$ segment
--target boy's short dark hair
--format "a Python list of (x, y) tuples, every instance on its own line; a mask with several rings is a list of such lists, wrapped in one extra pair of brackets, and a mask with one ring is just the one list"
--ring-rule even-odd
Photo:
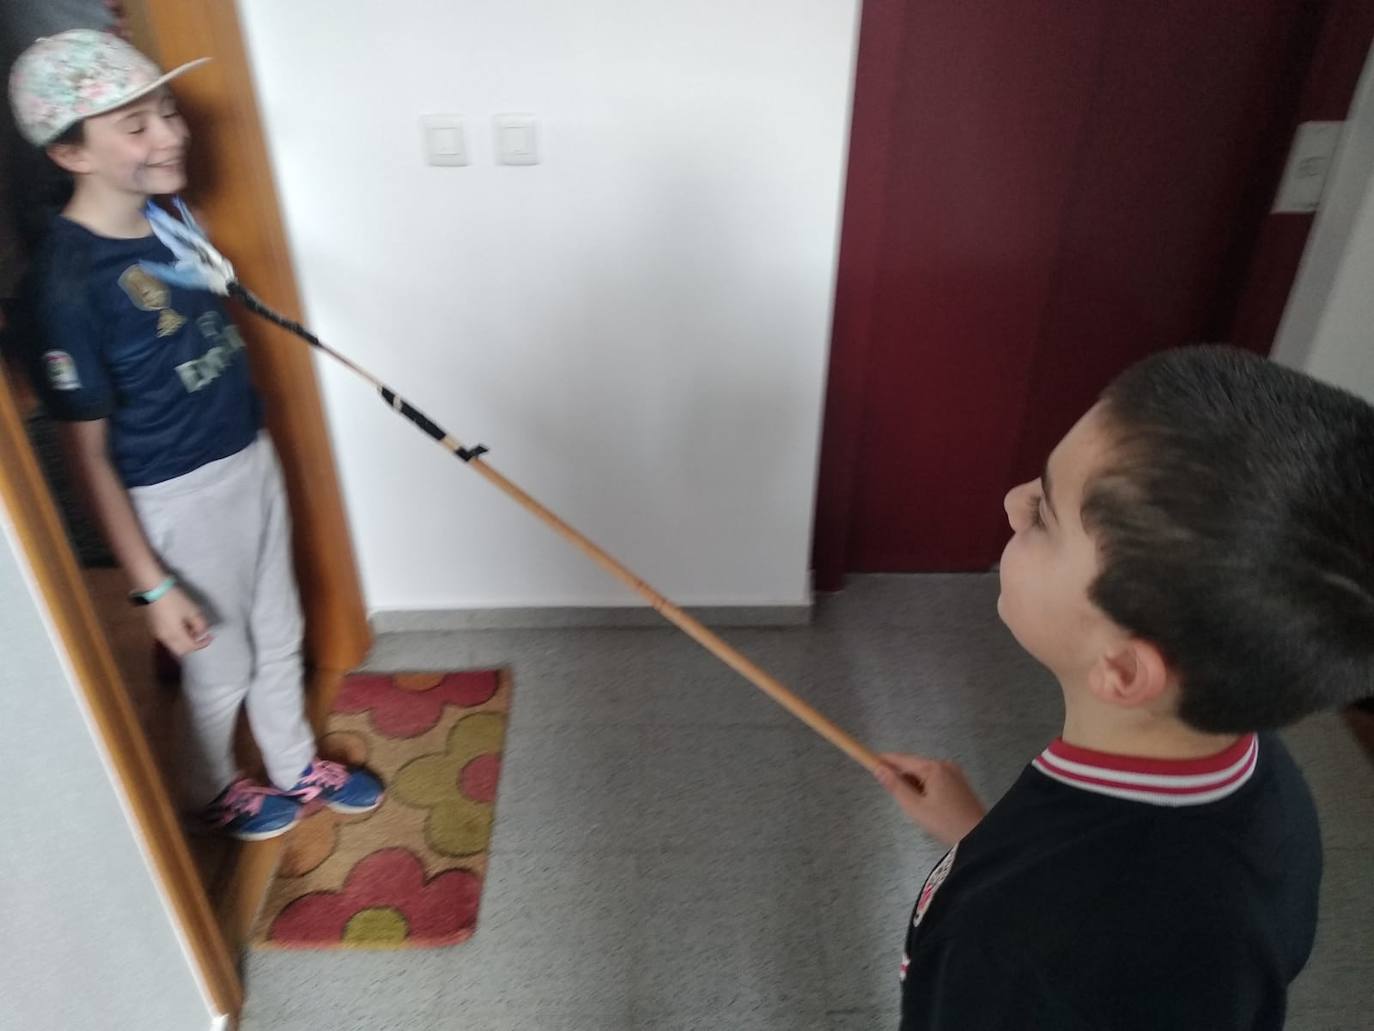
[(1268, 729), (1374, 694), (1374, 408), (1348, 393), (1237, 349), (1193, 346), (1157, 354), (1124, 372), (1103, 394), (1111, 457), (1085, 489), (1082, 520), (1098, 544), (1101, 570), (1089, 592), (1095, 603), (1118, 625), (1158, 646), (1181, 678), (1180, 719), (1199, 730), (1221, 733)]

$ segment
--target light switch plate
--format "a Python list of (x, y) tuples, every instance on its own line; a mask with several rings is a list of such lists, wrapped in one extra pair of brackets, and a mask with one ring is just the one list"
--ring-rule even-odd
[(539, 163), (537, 133), (535, 116), (527, 114), (497, 114), (493, 119), (495, 129), (497, 162), (506, 165), (534, 165)]
[(425, 158), (429, 164), (439, 166), (464, 166), (468, 163), (462, 118), (456, 115), (437, 114), (424, 116), (421, 120)]

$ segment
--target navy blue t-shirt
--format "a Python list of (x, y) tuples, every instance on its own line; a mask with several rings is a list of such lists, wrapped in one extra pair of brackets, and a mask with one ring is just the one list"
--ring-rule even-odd
[(139, 261), (172, 262), (171, 252), (154, 236), (132, 239), (107, 239), (59, 215), (30, 268), (21, 304), (19, 341), (26, 348), (35, 385), (52, 417), (67, 421), (109, 419), (111, 457), (126, 487), (137, 487), (167, 481), (240, 451), (254, 440), (261, 426), (260, 403), (251, 384), (243, 342), (216, 295), (168, 286), (139, 267)]

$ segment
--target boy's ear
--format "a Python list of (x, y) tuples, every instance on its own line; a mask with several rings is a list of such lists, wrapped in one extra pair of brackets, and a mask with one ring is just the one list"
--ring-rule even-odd
[(1173, 674), (1161, 651), (1149, 641), (1136, 637), (1124, 637), (1113, 644), (1112, 649), (1101, 656), (1093, 668), (1090, 680), (1091, 691), (1102, 701), (1125, 708), (1138, 708), (1153, 704), (1171, 689)]
[(90, 160), (83, 146), (67, 143), (51, 145), (45, 149), (49, 157), (53, 162), (66, 171), (73, 174), (84, 174), (90, 172)]

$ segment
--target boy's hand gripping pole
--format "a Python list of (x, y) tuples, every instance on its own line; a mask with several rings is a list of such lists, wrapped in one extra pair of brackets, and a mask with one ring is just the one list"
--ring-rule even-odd
[(236, 298), (250, 311), (284, 328), (347, 367), (375, 387), (385, 403), (566, 539), (618, 580), (646, 599), (658, 613), (841, 751), (873, 773), (883, 765), (879, 757), (692, 616), (673, 603), (580, 532), (479, 458), (489, 449), (481, 445), (469, 449), (371, 373), (327, 345), (299, 323), (273, 310), (238, 282), (231, 264), (212, 246), (179, 197), (174, 199), (180, 221), (150, 201), (146, 213), (156, 235), (168, 246), (176, 259), (174, 264), (140, 263), (147, 272), (170, 284)]

